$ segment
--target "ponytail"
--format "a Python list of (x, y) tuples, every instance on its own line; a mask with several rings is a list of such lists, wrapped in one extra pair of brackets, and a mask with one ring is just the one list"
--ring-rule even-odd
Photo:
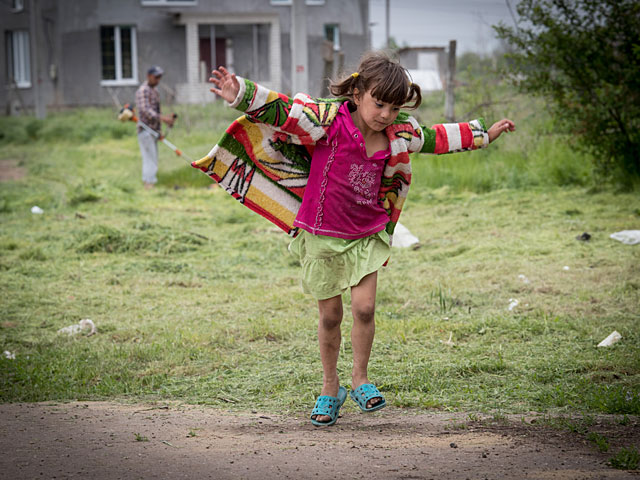
[(362, 79), (358, 78), (360, 77), (358, 71), (353, 73), (338, 83), (332, 83), (329, 88), (331, 94), (337, 97), (345, 97), (353, 101), (354, 89), (362, 90)]
[(417, 109), (420, 105), (422, 101), (422, 97), (421, 90), (420, 86), (412, 82), (409, 87), (409, 93), (407, 98), (407, 102), (414, 101), (413, 105), (402, 105), (408, 109)]

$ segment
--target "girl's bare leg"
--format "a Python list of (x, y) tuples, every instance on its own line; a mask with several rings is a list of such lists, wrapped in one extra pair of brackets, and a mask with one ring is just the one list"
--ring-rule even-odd
[[(377, 281), (377, 272), (373, 272), (362, 279), (359, 284), (351, 289), (352, 312), (354, 321), (351, 334), (352, 347), (353, 351), (352, 387), (353, 391), (362, 384), (369, 383), (367, 370), (375, 332), (375, 304)], [(367, 407), (370, 408), (380, 402), (381, 398), (377, 397), (367, 401)]]
[[(319, 313), (318, 336), (321, 360), (323, 367), (323, 385), (321, 394), (336, 397), (340, 386), (337, 371), (337, 365), (341, 340), (341, 332), (340, 327), (343, 315), (343, 308), (341, 295), (324, 300), (318, 300)], [(320, 422), (326, 422), (330, 421), (330, 417), (322, 415), (318, 415), (315, 419)]]

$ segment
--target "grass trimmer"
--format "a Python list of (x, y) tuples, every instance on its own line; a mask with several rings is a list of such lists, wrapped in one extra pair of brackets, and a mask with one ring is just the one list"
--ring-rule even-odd
[[(125, 104), (119, 112), (118, 119), (123, 122), (131, 121), (136, 123), (148, 132), (158, 140), (161, 141), (177, 155), (184, 158), (190, 163), (194, 162), (191, 158), (185, 154), (172, 143), (166, 139), (166, 134), (164, 135), (156, 131), (138, 119), (134, 112), (134, 108), (129, 104)], [(177, 118), (177, 114), (174, 114), (174, 118)], [(169, 129), (168, 127), (167, 132), (168, 134)]]

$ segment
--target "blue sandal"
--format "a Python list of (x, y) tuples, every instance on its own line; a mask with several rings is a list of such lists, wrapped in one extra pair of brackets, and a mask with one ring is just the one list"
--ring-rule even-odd
[[(386, 401), (384, 397), (376, 387), (372, 384), (362, 384), (360, 387), (350, 392), (350, 396), (354, 402), (356, 402), (363, 412), (372, 412), (384, 408), (386, 405)], [(374, 398), (381, 398), (381, 401), (369, 408), (367, 408), (367, 402)]]
[[(311, 421), (314, 426), (329, 426), (335, 424), (338, 418), (339, 410), (346, 400), (347, 394), (347, 390), (341, 386), (336, 397), (329, 396), (325, 395), (319, 396), (313, 409), (311, 415)], [(325, 415), (330, 417), (330, 421), (326, 422), (320, 422), (312, 417), (320, 415)]]

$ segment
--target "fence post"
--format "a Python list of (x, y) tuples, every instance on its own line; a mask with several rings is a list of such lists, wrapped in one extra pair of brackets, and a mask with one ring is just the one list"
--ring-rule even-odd
[(448, 67), (446, 80), (445, 99), (445, 117), (447, 122), (455, 122), (454, 103), (454, 90), (456, 63), (456, 40), (452, 40), (449, 42), (448, 63)]

